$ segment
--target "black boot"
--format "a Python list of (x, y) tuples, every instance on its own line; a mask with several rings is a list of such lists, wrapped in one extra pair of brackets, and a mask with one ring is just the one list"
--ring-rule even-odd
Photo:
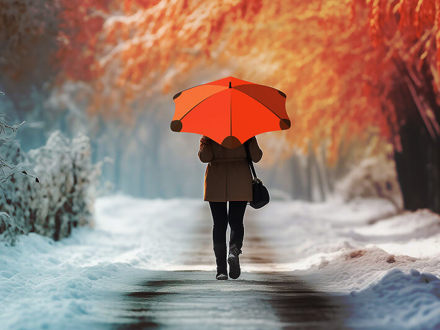
[(217, 270), (216, 279), (220, 280), (224, 280), (228, 279), (227, 273), (227, 269), (226, 258), (227, 248), (226, 243), (222, 243), (224, 244), (214, 244), (214, 251), (216, 259)]
[(241, 272), (239, 261), (239, 255), (243, 252), (234, 245), (231, 245), (229, 251), (228, 259), (229, 269), (229, 275), (232, 279), (236, 279), (240, 276)]

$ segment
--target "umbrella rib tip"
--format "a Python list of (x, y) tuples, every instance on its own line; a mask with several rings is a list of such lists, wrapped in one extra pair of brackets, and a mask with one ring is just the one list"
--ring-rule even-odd
[(180, 132), (182, 128), (182, 122), (179, 120), (173, 120), (170, 125), (171, 130), (176, 132)]
[(288, 119), (280, 119), (279, 125), (282, 130), (283, 130), (287, 129), (291, 127), (291, 121)]

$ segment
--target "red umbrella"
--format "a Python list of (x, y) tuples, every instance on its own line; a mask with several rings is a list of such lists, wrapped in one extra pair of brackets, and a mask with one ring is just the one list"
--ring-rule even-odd
[(170, 126), (172, 131), (181, 132), (190, 132), (205, 135), (222, 145), (231, 149), (237, 147), (253, 136), (265, 132), (289, 129), (291, 124), (285, 108), (286, 96), (282, 91), (268, 86), (257, 84), (231, 77), (225, 78), (186, 89), (174, 95), (173, 99), (175, 103), (175, 112)]

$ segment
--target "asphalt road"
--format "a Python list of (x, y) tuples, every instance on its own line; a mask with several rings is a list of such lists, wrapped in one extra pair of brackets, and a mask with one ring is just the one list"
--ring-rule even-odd
[(151, 328), (170, 329), (345, 329), (344, 320), (350, 308), (344, 297), (317, 291), (307, 283), (307, 279), (297, 277), (290, 273), (270, 271), (272, 265), (276, 263), (278, 256), (254, 220), (258, 212), (246, 211), (245, 220), (245, 237), (243, 253), (240, 257), (241, 264), (254, 271), (244, 271), (238, 280), (217, 281), (213, 270), (201, 272), (200, 268), (213, 269), (215, 265), (211, 239), (211, 230), (212, 222), (208, 208), (203, 208), (201, 217), (207, 221), (200, 221), (200, 227), (190, 233), (184, 233), (193, 243), (192, 252), (183, 254), (181, 269), (165, 269), (152, 272), (145, 280), (132, 287), (121, 298), (118, 309), (113, 312), (119, 315), (120, 322), (112, 325), (115, 329), (147, 329)]

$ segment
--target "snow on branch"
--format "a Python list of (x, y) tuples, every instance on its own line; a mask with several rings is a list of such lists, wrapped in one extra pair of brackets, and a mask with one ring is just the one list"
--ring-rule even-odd
[(349, 173), (336, 184), (336, 190), (347, 202), (359, 197), (364, 198), (382, 198), (388, 200), (394, 207), (396, 211), (402, 210), (402, 198), (399, 187), (394, 163), (389, 159), (383, 155), (379, 155), (364, 159), (352, 168)]
[(91, 164), (91, 148), (89, 139), (85, 135), (80, 135), (72, 139), (67, 139), (60, 131), (55, 131), (49, 137), (45, 146), (23, 153), (16, 141), (0, 146), (1, 155), (6, 157), (6, 161), (18, 163), (20, 168), (28, 168), (38, 176), (39, 180), (25, 171), (12, 173), (1, 183), (0, 208), (3, 212), (0, 216), (0, 234), (3, 239), (13, 243), (16, 234), (26, 234), (30, 232), (34, 232), (51, 237), (56, 240), (69, 236), (73, 228), (82, 225), (91, 225), (93, 217), (93, 208), (95, 192), (101, 169), (101, 164)]

